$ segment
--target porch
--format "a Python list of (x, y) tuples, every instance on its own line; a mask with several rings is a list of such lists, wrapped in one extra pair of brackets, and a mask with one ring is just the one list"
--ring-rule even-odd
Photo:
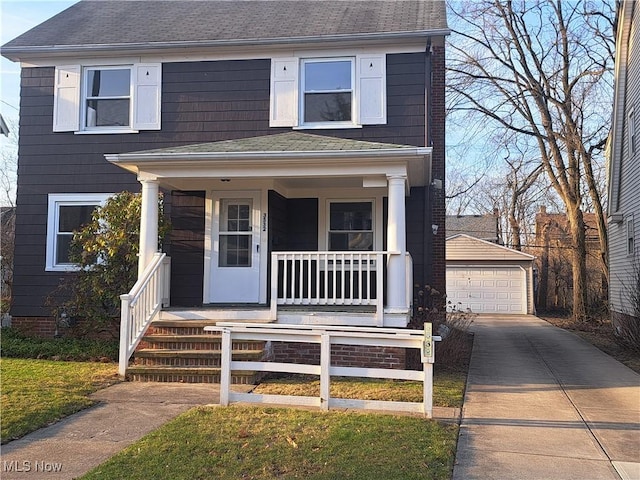
[[(407, 245), (407, 218), (414, 222), (412, 242), (420, 259), (418, 277), (425, 277), (430, 239), (425, 237), (429, 199), (425, 189), (430, 177), (430, 148), (339, 139), (293, 132), (282, 134), (152, 151), (107, 155), (108, 160), (138, 175), (142, 190), (139, 281), (130, 294), (123, 296), (121, 361), (125, 364), (150, 323), (156, 319), (219, 321), (245, 321), (373, 327), (406, 327), (410, 316), (414, 264)], [(161, 188), (202, 200), (199, 218), (201, 229), (186, 236), (202, 238), (195, 250), (202, 260), (184, 264), (185, 254), (178, 255), (172, 243), (173, 266), (181, 272), (171, 275), (167, 257), (159, 253), (156, 199)], [(407, 201), (414, 186), (417, 193), (415, 200)], [(199, 307), (174, 310), (178, 305), (195, 305)], [(170, 297), (176, 300), (171, 310), (167, 310)], [(187, 288), (189, 302), (184, 301)]]

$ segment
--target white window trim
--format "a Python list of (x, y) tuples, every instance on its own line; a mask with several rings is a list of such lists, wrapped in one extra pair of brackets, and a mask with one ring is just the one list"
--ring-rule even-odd
[(378, 226), (383, 225), (382, 196), (376, 197), (346, 196), (332, 197), (319, 197), (318, 233), (319, 237), (318, 242), (319, 250), (324, 251), (329, 251), (330, 204), (336, 203), (368, 202), (372, 204), (372, 219), (373, 241), (373, 251), (381, 251), (383, 243), (383, 233)]
[[(80, 131), (83, 133), (103, 133), (107, 132), (116, 133), (121, 133), (124, 131), (133, 132), (132, 126), (133, 122), (133, 107), (134, 73), (132, 65), (110, 65), (108, 66), (87, 66), (83, 67), (81, 84), (80, 107), (81, 112), (80, 115), (81, 127)], [(128, 125), (118, 126), (91, 126), (87, 125), (87, 109), (88, 95), (87, 93), (89, 72), (94, 71), (119, 70), (125, 70), (129, 70), (129, 90), (127, 96), (107, 97), (95, 97), (103, 99), (129, 99)]]
[[(625, 232), (626, 233), (625, 238), (625, 247), (627, 256), (635, 256), (635, 249), (637, 248), (636, 243), (634, 217), (633, 213), (627, 217), (626, 221)], [(630, 249), (630, 240), (633, 239), (633, 248)]]
[(45, 271), (56, 271), (60, 272), (77, 271), (79, 267), (75, 264), (56, 264), (57, 228), (59, 224), (59, 206), (87, 205), (103, 205), (109, 197), (113, 196), (113, 193), (75, 193), (73, 194), (49, 194), (48, 199), (47, 232)]
[[(358, 126), (357, 119), (356, 84), (356, 61), (355, 57), (349, 56), (337, 57), (302, 58), (300, 61), (299, 88), (299, 113), (300, 125), (297, 129), (315, 129), (338, 128), (352, 128)], [(305, 68), (306, 64), (315, 63), (331, 62), (350, 61), (350, 67), (351, 83), (349, 91), (351, 95), (351, 121), (346, 121), (305, 122), (305, 109), (306, 81)], [(337, 92), (337, 90), (333, 90), (330, 92)], [(341, 92), (346, 92), (346, 89)]]
[[(269, 127), (289, 127), (295, 130), (320, 129), (352, 129), (361, 128), (365, 125), (387, 125), (386, 54), (379, 51), (354, 54), (343, 54), (333, 51), (325, 51), (307, 55), (271, 58), (270, 112)], [(352, 74), (352, 106), (353, 110), (351, 122), (303, 123), (302, 104), (304, 98), (302, 72), (303, 61), (326, 60), (341, 60), (352, 59), (354, 70)]]
[[(144, 130), (161, 130), (161, 101), (162, 63), (131, 63), (123, 64), (118, 63), (92, 64), (57, 66), (55, 74), (54, 97), (53, 132), (73, 132), (77, 134), (112, 134), (135, 133)], [(130, 83), (130, 105), (129, 126), (117, 127), (85, 127), (86, 77), (87, 71), (91, 69), (113, 69), (115, 68), (129, 68), (131, 72)]]

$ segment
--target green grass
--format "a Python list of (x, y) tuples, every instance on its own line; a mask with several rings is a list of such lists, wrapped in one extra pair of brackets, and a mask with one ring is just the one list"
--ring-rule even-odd
[(87, 395), (101, 387), (117, 381), (117, 365), (110, 363), (66, 362), (41, 360), (1, 358), (0, 363), (0, 375), (2, 382), (0, 435), (2, 443), (22, 436), (32, 431), (47, 425), (93, 404)]
[(193, 409), (143, 438), (82, 478), (86, 480), (126, 479), (218, 479), (222, 480), (251, 479), (352, 479), (373, 480), (446, 479), (450, 478), (457, 438), (457, 426), (414, 417), (343, 412), (315, 412), (303, 410), (239, 406), (225, 407), (202, 407)]
[[(370, 400), (386, 400), (410, 402), (421, 402), (423, 398), (423, 387), (422, 382), (373, 379), (333, 377), (331, 381), (331, 396), (335, 398), (345, 398), (349, 399), (358, 398)], [(434, 372), (433, 401), (434, 406), (449, 407), (462, 407), (466, 376), (466, 372), (441, 369)], [(300, 375), (268, 380), (264, 381), (256, 387), (253, 393), (307, 396), (319, 396), (320, 384), (318, 378)]]

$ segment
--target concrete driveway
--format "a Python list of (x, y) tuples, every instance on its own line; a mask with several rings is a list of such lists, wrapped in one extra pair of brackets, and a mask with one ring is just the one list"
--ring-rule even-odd
[(573, 334), (557, 328), (534, 316), (483, 316), (476, 319), (472, 327), (475, 337), (453, 476), (454, 480), (484, 479), (552, 480), (640, 479), (640, 376), (625, 366)]

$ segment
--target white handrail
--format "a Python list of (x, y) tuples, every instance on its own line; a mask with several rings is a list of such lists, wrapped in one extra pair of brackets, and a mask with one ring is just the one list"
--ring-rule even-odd
[(271, 261), (271, 320), (276, 320), (278, 305), (294, 305), (298, 306), (317, 305), (339, 305), (374, 306), (376, 310), (376, 324), (382, 327), (384, 312), (384, 279), (383, 268), (385, 257), (398, 254), (400, 252), (366, 251), (290, 251), (288, 252), (272, 252)]
[[(203, 330), (222, 333), (220, 404), (225, 406), (234, 401), (254, 403), (274, 403), (284, 405), (313, 406), (326, 410), (330, 408), (351, 408), (419, 412), (431, 419), (433, 412), (433, 364), (435, 360), (433, 345), (440, 337), (432, 336), (430, 324), (422, 331), (403, 329), (308, 325), (257, 324), (226, 322), (221, 322), (214, 326), (207, 326)], [(330, 397), (330, 376), (345, 376), (423, 381), (423, 402), (376, 401), (372, 400), (335, 398)], [(331, 345), (383, 346), (405, 348), (417, 348), (422, 350), (423, 371), (333, 366), (331, 360)], [(232, 370), (312, 374), (320, 377), (320, 397), (237, 393), (230, 390)], [(321, 350), (320, 365), (272, 362), (236, 361), (232, 359), (232, 340), (255, 340), (309, 343), (319, 343)], [(427, 340), (431, 347), (426, 349)]]
[(168, 307), (169, 301), (170, 265), (170, 258), (164, 253), (156, 253), (153, 258), (129, 293), (120, 296), (121, 304), (120, 342), (119, 357), (119, 374), (124, 376), (130, 358), (148, 326), (164, 305)]

